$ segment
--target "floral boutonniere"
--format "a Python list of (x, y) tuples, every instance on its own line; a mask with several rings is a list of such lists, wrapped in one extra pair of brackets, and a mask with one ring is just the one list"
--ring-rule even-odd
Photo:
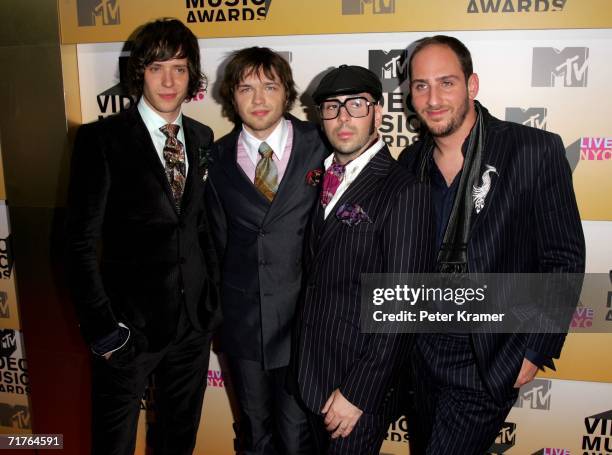
[(198, 148), (199, 170), (200, 174), (202, 178), (202, 181), (206, 181), (208, 177), (208, 170), (213, 161), (214, 161), (212, 157), (210, 147), (201, 146)]
[(318, 168), (312, 170), (307, 173), (306, 179), (306, 183), (311, 186), (319, 186), (321, 183), (323, 174), (323, 170)]
[(372, 223), (371, 220), (365, 211), (360, 205), (356, 204), (344, 203), (336, 212), (336, 216), (341, 222), (346, 224), (350, 226), (355, 226), (362, 222)]

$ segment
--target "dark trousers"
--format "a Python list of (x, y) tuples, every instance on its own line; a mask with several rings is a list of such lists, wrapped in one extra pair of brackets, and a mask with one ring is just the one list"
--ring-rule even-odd
[(502, 403), (497, 403), (486, 389), (479, 375), (469, 335), (437, 334), (424, 334), (418, 335), (412, 358), (412, 375), (414, 386), (414, 409), (410, 412), (411, 454), (418, 455), (426, 454), (482, 455), (491, 447), (500, 429), (517, 398), (518, 389), (509, 390), (507, 400)]
[(309, 419), (314, 437), (318, 455), (378, 455), (383, 442), (392, 419), (381, 415), (362, 414), (354, 428), (347, 438), (340, 437), (335, 439), (330, 439), (330, 434), (326, 429), (324, 423), (324, 417), (320, 415), (309, 413)]
[(232, 357), (227, 357), (231, 380), (237, 399), (240, 413), (237, 425), (238, 453), (242, 455), (314, 455), (313, 445), (305, 409), (287, 388), (287, 367), (264, 371), (260, 362)]
[(210, 347), (210, 333), (197, 332), (182, 316), (176, 340), (158, 353), (135, 353), (129, 340), (125, 348), (114, 353), (108, 361), (94, 356), (92, 368), (92, 455), (132, 455), (135, 449), (137, 426), (141, 402), (150, 374), (154, 375), (155, 428), (153, 440), (153, 454), (182, 455), (192, 454), (198, 430), (204, 393), (206, 386)]

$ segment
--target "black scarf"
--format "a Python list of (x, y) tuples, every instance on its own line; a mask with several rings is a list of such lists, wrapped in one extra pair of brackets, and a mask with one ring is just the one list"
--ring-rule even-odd
[[(473, 210), (472, 188), (478, 183), (478, 176), (480, 172), (482, 155), (485, 145), (485, 129), (482, 109), (478, 102), (474, 102), (477, 118), (476, 122), (469, 135), (459, 184), (453, 206), (437, 258), (436, 270), (440, 273), (468, 273), (467, 254), (467, 245)], [(433, 157), (435, 143), (430, 133), (424, 139), (424, 154), (419, 166), (418, 172), (422, 181), (427, 181), (429, 177), (429, 166)]]

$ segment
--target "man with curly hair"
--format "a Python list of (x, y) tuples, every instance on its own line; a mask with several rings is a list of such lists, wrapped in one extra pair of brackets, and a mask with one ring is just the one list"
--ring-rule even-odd
[[(155, 454), (191, 454), (195, 445), (207, 375), (211, 331), (219, 320), (214, 278), (216, 265), (205, 218), (203, 177), (207, 171), (200, 164), (214, 137), (210, 128), (183, 115), (181, 109), (183, 101), (196, 95), (203, 83), (198, 43), (192, 32), (178, 20), (162, 19), (144, 25), (136, 34), (128, 66), (130, 90), (139, 100), (135, 106), (114, 116), (80, 127), (75, 141), (68, 204), (68, 256), (74, 301), (83, 335), (92, 352), (92, 453), (125, 455), (134, 453), (140, 403), (150, 376), (154, 377), (156, 418), (153, 445)], [(98, 258), (98, 242), (102, 247)]]
[(226, 65), (220, 89), (224, 111), (236, 124), (236, 128), (215, 144), (207, 194), (210, 198), (215, 237), (221, 264), (221, 297), (224, 320), (220, 333), (221, 348), (226, 355), (240, 410), (237, 426), (239, 454), (311, 454), (307, 417), (287, 385), (287, 375), (291, 349), (291, 332), (302, 283), (302, 252), (305, 227), (318, 194), (317, 178), (320, 174), (326, 150), (315, 125), (299, 120), (288, 113), (297, 95), (290, 66), (282, 56), (267, 48), (252, 47), (235, 52)]

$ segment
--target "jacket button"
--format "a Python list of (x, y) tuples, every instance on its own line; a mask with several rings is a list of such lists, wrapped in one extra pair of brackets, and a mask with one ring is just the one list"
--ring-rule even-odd
[(259, 265), (264, 266), (269, 264), (264, 260), (263, 259), (259, 261)]
[(184, 265), (186, 262), (186, 258), (182, 257), (181, 257), (179, 261), (179, 264)]
[(263, 229), (259, 229), (258, 234), (260, 237), (264, 237), (266, 233), (267, 232)]
[(184, 229), (186, 226), (185, 222), (184, 221), (180, 221), (178, 225), (180, 229)]

